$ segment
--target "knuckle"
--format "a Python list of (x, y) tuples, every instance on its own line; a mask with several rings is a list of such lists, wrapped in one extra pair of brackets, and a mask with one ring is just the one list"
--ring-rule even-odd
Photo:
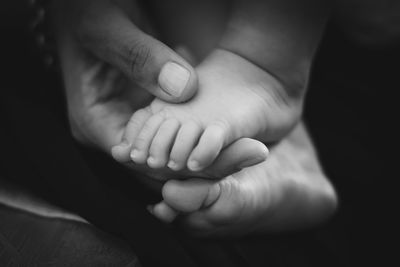
[(131, 74), (135, 80), (141, 80), (145, 78), (144, 72), (151, 58), (151, 51), (149, 47), (145, 43), (139, 42), (135, 44), (134, 44), (128, 48), (128, 62), (129, 70)]

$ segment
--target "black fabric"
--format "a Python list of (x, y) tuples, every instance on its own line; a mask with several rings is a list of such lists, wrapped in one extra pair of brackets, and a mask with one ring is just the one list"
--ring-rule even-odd
[(137, 267), (141, 266), (136, 256), (127, 245), (114, 237), (98, 230), (85, 223), (43, 217), (5, 206), (0, 203), (0, 266), (52, 266), (56, 267), (61, 266), (100, 266)]

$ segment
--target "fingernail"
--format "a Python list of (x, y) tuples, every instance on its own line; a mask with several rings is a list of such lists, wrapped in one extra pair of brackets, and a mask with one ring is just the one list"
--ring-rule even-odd
[(198, 162), (194, 160), (190, 160), (188, 163), (188, 165), (187, 165), (190, 170), (193, 171), (199, 171), (201, 168)]
[(173, 62), (167, 62), (163, 67), (159, 75), (159, 85), (166, 93), (175, 97), (180, 97), (186, 86), (190, 78), (190, 71), (178, 64)]

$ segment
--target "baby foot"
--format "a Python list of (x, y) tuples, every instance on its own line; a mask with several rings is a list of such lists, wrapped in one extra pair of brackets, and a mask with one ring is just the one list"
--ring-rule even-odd
[(242, 137), (257, 137), (261, 134), (266, 137), (261, 141), (270, 141), (278, 139), (284, 135), (293, 127), (301, 113), (301, 101), (294, 100), (287, 94), (279, 81), (265, 71), (240, 56), (224, 50), (215, 50), (197, 69), (199, 80), (199, 91), (189, 102), (177, 104), (168, 103), (156, 98), (149, 106), (134, 113), (127, 125), (124, 138), (129, 145), (128, 151), (119, 150), (113, 154), (117, 160), (126, 161), (130, 157), (135, 163), (142, 164), (146, 163), (153, 168), (161, 168), (166, 165), (173, 170), (180, 170), (186, 167), (192, 171), (200, 171), (212, 163), (223, 147)]

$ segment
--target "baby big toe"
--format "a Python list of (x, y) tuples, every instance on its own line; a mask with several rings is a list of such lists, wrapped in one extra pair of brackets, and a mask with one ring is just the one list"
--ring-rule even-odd
[(124, 141), (119, 144), (112, 147), (111, 152), (112, 157), (117, 161), (123, 163), (129, 162), (130, 160), (131, 145), (128, 141)]

